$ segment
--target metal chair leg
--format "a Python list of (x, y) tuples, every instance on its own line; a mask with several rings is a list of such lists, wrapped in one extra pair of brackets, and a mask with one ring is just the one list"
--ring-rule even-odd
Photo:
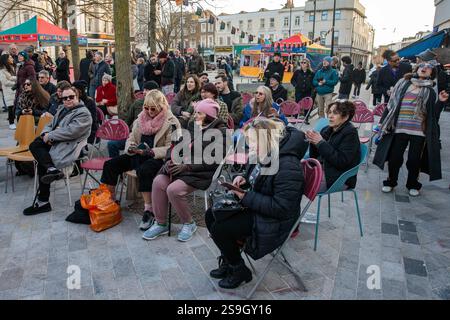
[(86, 169), (86, 172), (84, 181), (82, 187), (81, 194), (83, 194), (86, 186), (87, 178), (88, 180), (89, 171), (90, 170)]
[(169, 201), (168, 212), (168, 234), (169, 238), (171, 236), (171, 232), (172, 214), (171, 215), (172, 206), (170, 202)]
[(321, 196), (318, 196), (318, 201), (317, 214), (316, 223), (315, 234), (314, 247), (314, 251), (318, 250), (317, 249), (318, 235), (319, 228), (320, 212)]
[(358, 220), (359, 224), (360, 232), (361, 237), (363, 237), (363, 232), (361, 219), (360, 214), (358, 199), (357, 195), (355, 191), (356, 190), (352, 190), (353, 194), (354, 194), (356, 207)]
[(38, 178), (37, 161), (33, 161), (34, 169), (34, 193), (36, 194), (37, 189), (38, 185), (38, 180), (37, 180)]
[(15, 190), (15, 183), (14, 179), (13, 166), (13, 161), (9, 161), (9, 166), (11, 175), (11, 179), (12, 191), (14, 194)]
[(253, 272), (256, 276), (257, 273), (255, 268), (248, 255), (244, 252), (244, 254), (247, 260), (248, 261), (250, 266), (253, 271)]
[(267, 265), (263, 272), (258, 279), (256, 283), (247, 295), (246, 299), (250, 299), (253, 295), (257, 288), (260, 284), (269, 270), (272, 264), (276, 258), (275, 257), (271, 259), (271, 260)]
[(331, 218), (331, 201), (330, 197), (331, 198), (330, 194), (328, 194), (328, 218)]
[(69, 200), (69, 206), (72, 207), (72, 200), (70, 186), (70, 178), (68, 174), (66, 174), (65, 181), (68, 192)]
[(302, 280), (298, 274), (298, 273), (292, 266), (286, 258), (283, 252), (281, 251), (280, 253), (283, 258), (283, 260), (282, 260), (278, 258), (278, 261), (291, 271), (296, 279), (296, 280), (299, 285), (299, 289), (305, 292), (309, 291), (307, 290), (305, 285)]
[(5, 186), (5, 193), (7, 193), (8, 183), (8, 163), (9, 161), (6, 157), (5, 169), (6, 167)]

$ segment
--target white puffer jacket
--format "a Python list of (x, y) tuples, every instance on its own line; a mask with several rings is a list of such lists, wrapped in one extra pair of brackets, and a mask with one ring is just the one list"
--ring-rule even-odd
[[(15, 93), (12, 89), (12, 88), (16, 83), (16, 77), (15, 75), (11, 75), (5, 68), (1, 69), (0, 70), (0, 81), (4, 98), (5, 100), (6, 106), (12, 106), (14, 103), (15, 97)], [(3, 101), (0, 100), (0, 104), (3, 108)]]

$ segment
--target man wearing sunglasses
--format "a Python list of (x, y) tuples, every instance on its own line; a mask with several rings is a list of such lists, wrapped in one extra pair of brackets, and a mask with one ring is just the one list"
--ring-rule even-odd
[(63, 105), (58, 108), (58, 110), (51, 123), (45, 127), (40, 137), (36, 138), (30, 145), (29, 149), (38, 164), (39, 185), (38, 190), (32, 205), (23, 211), (23, 215), (35, 215), (53, 210), (49, 202), (50, 192), (50, 184), (56, 180), (62, 179), (64, 176), (62, 169), (73, 165), (79, 155), (80, 143), (87, 141), (90, 134), (92, 123), (92, 118), (90, 113), (82, 101), (80, 101), (76, 89), (71, 87), (64, 90), (61, 97), (63, 101)]
[(395, 51), (391, 50), (386, 50), (383, 54), (383, 58), (386, 59), (387, 63), (380, 71), (377, 82), (377, 85), (380, 89), (383, 94), (385, 104), (389, 101), (392, 90), (399, 80), (402, 79), (405, 74), (412, 72), (412, 68), (409, 63), (401, 62), (399, 55)]
[(58, 91), (57, 90), (56, 86), (52, 83), (50, 81), (50, 75), (48, 71), (44, 70), (43, 70), (39, 72), (38, 77), (39, 82), (43, 89), (48, 92), (50, 96), (51, 96)]

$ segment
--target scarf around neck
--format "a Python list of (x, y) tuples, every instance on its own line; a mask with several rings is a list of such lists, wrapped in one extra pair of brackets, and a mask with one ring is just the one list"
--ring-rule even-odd
[(401, 105), (401, 101), (411, 84), (413, 84), (420, 88), (416, 101), (416, 112), (415, 117), (419, 116), (426, 115), (427, 111), (426, 107), (428, 100), (430, 96), (430, 91), (433, 90), (434, 83), (433, 80), (423, 80), (415, 78), (410, 79), (412, 80), (402, 79), (396, 84), (393, 90), (389, 101), (387, 107), (388, 113), (381, 126), (379, 133), (380, 138), (384, 135), (388, 133), (394, 132), (395, 128), (395, 116), (397, 112)]
[(163, 110), (155, 117), (153, 118), (152, 119), (144, 109), (139, 115), (138, 118), (140, 126), (141, 132), (141, 134), (146, 135), (153, 135), (157, 133), (162, 127), (165, 121), (167, 116), (167, 112)]

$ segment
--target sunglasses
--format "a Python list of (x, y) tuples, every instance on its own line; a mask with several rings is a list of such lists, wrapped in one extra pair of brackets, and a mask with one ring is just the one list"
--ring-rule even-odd
[(147, 111), (149, 111), (153, 112), (157, 111), (157, 108), (154, 106), (150, 107), (146, 106), (142, 107)]
[(23, 86), (31, 86), (31, 83), (27, 82), (23, 84), (25, 85)]
[(254, 92), (255, 95), (264, 95), (264, 93), (260, 92)]
[(62, 100), (65, 101), (73, 100), (75, 97), (75, 95), (70, 95), (68, 96), (62, 97)]
[(309, 64), (305, 61), (302, 61), (301, 64)]
[(46, 79), (48, 77), (44, 76), (40, 76), (37, 78), (42, 79)]
[(426, 68), (433, 69), (433, 66), (431, 64), (427, 63), (422, 63), (417, 66), (420, 68)]

